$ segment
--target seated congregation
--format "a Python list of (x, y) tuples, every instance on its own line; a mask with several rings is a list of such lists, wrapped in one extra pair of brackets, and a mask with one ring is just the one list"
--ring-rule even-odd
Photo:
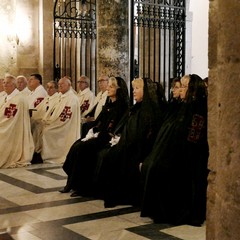
[[(164, 89), (160, 84), (148, 78), (136, 78), (131, 82), (133, 93), (134, 103), (131, 107), (129, 93), (125, 80), (120, 77), (110, 77), (100, 76), (99, 81), (99, 93), (93, 100), (89, 88), (89, 82), (87, 76), (81, 76), (79, 82), (80, 94), (74, 92), (71, 86), (71, 80), (66, 76), (59, 80), (58, 87), (54, 81), (48, 83), (46, 96), (38, 94), (31, 103), (16, 89), (14, 77), (4, 78), (3, 83), (5, 93), (0, 99), (0, 133), (1, 137), (8, 134), (5, 145), (15, 144), (19, 141), (15, 135), (25, 139), (22, 143), (25, 147), (20, 147), (16, 152), (7, 150), (5, 160), (0, 162), (0, 167), (7, 167), (26, 166), (29, 162), (36, 163), (51, 160), (63, 164), (63, 169), (67, 175), (66, 186), (59, 192), (70, 193), (71, 197), (82, 196), (102, 199), (105, 207), (109, 208), (119, 205), (130, 205), (139, 206), (141, 217), (150, 217), (155, 223), (188, 224), (195, 226), (201, 226), (205, 220), (206, 208), (206, 195), (208, 171), (207, 166), (209, 152), (207, 138), (207, 85), (197, 74), (191, 74), (172, 80), (170, 100), (166, 101)], [(15, 125), (19, 129), (16, 133), (10, 131)], [(89, 100), (83, 98), (84, 91), (90, 96)], [(39, 78), (37, 88), (42, 84)], [(82, 105), (80, 105), (79, 97), (81, 97)]]

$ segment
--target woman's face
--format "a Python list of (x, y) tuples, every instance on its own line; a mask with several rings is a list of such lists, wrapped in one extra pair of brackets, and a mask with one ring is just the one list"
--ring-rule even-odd
[(188, 89), (189, 79), (187, 78), (183, 78), (185, 79), (181, 79), (181, 84), (180, 93), (180, 97), (181, 99), (185, 99), (186, 98), (186, 94)]
[(176, 82), (172, 90), (173, 96), (173, 98), (178, 98), (180, 96), (180, 92), (181, 84), (180, 82)]
[(143, 99), (143, 86), (137, 85), (136, 84), (133, 88), (133, 96), (135, 101), (137, 102), (141, 102)]
[(107, 86), (108, 96), (111, 98), (115, 98), (116, 97), (117, 87), (116, 88), (115, 84), (113, 84), (111, 80), (109, 80), (108, 87)]

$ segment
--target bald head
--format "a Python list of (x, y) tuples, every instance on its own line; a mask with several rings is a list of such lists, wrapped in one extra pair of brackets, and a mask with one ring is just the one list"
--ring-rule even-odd
[(70, 91), (71, 85), (71, 81), (66, 77), (64, 77), (60, 79), (58, 83), (58, 91), (62, 93), (63, 94), (67, 92), (69, 89)]

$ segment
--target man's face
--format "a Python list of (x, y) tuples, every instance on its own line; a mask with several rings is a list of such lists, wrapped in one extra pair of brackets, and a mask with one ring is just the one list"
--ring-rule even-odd
[(3, 82), (3, 86), (4, 90), (8, 95), (12, 93), (15, 89), (16, 87), (12, 79), (6, 78), (5, 78)]
[(33, 76), (31, 76), (28, 81), (28, 88), (32, 91), (36, 89), (40, 84), (39, 80), (37, 79)]
[(77, 81), (79, 90), (83, 91), (85, 89), (88, 87), (88, 84), (84, 78), (80, 77), (81, 78)]
[(105, 92), (107, 90), (108, 84), (108, 80), (104, 78), (102, 78), (100, 77), (98, 81), (99, 89), (100, 91)]
[(17, 88), (20, 92), (21, 91), (27, 86), (27, 84), (23, 78), (19, 78), (16, 80)]
[(62, 78), (64, 79), (60, 79), (58, 83), (58, 91), (62, 93), (63, 94), (67, 92), (70, 88), (70, 84), (69, 83), (66, 79)]
[(54, 83), (47, 83), (46, 89), (49, 96), (51, 96), (57, 92), (57, 88), (56, 90)]

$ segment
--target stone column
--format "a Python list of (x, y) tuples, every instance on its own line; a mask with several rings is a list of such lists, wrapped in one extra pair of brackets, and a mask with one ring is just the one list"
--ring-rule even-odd
[(45, 83), (51, 80), (55, 80), (53, 78), (53, 73), (54, 69), (53, 64), (53, 13), (54, 3), (53, 1), (45, 0), (39, 0), (39, 32), (40, 36), (39, 47), (40, 54), (39, 61), (39, 72), (42, 74), (43, 78), (43, 82)]
[(127, 80), (129, 75), (129, 45), (128, 10), (128, 0), (96, 0), (97, 8), (97, 67), (98, 77), (101, 73), (111, 75), (120, 76)]
[(239, 1), (235, 0), (210, 0), (209, 28), (209, 123), (208, 127), (209, 131), (210, 156), (209, 163), (209, 167), (211, 171), (209, 177), (207, 212), (207, 240), (238, 240), (240, 236), (240, 135), (240, 109), (239, 105), (240, 97), (240, 31), (239, 25), (240, 19), (239, 13), (240, 9)]

